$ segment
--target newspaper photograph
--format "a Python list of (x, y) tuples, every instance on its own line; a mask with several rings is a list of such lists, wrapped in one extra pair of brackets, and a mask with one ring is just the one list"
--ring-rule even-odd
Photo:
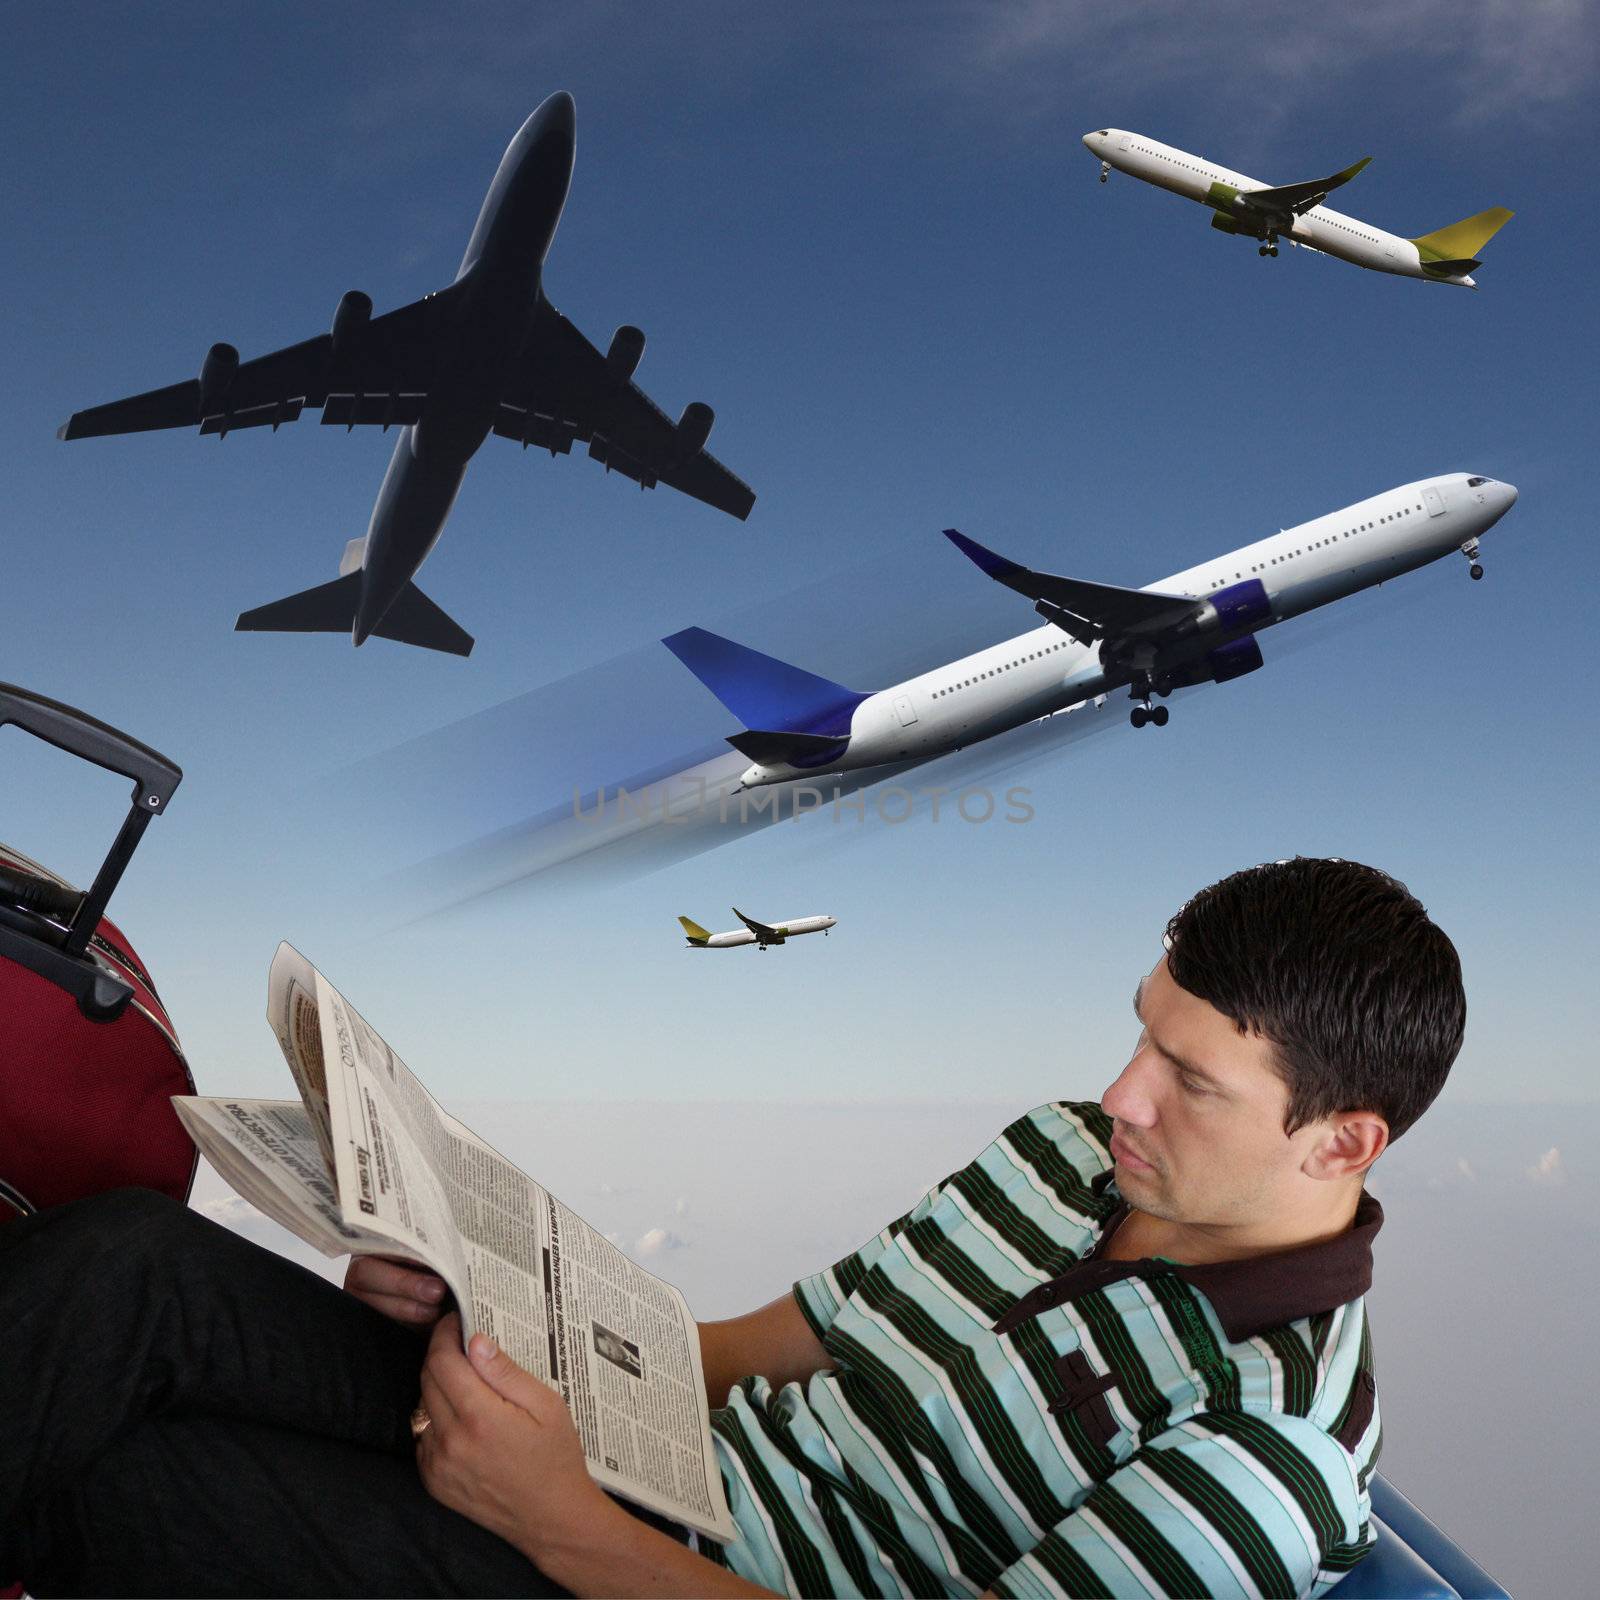
[(440, 1106), (390, 1047), (299, 952), (283, 943), (271, 965), (268, 1018), (301, 1094), (301, 1103), (178, 1097), (174, 1102), (187, 1130), (226, 1182), (264, 1213), (324, 1253), (389, 1254), (423, 1264), (446, 1280), (460, 1312), (464, 1342), (477, 1330), (491, 1335), (518, 1364), (560, 1392), (572, 1415), (592, 1474), (605, 1488), (720, 1539), (734, 1536), (712, 1445), (696, 1323), (679, 1292), (643, 1268)]

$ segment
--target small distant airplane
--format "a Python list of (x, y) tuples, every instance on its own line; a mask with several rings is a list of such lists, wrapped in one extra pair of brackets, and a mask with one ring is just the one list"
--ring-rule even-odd
[(1207, 205), (1213, 210), (1212, 228), (1259, 239), (1259, 255), (1277, 257), (1279, 238), (1377, 271), (1477, 289), (1471, 274), (1480, 264), (1477, 253), (1515, 213), (1498, 206), (1415, 239), (1397, 236), (1323, 206), (1327, 193), (1351, 180), (1370, 163), (1370, 156), (1327, 178), (1274, 187), (1219, 166), (1205, 159), (1126, 130), (1104, 129), (1084, 134), (1082, 143), (1101, 161), (1100, 180), (1103, 184), (1113, 169)]
[(764, 924), (748, 917), (734, 906), (733, 913), (744, 925), (744, 929), (713, 934), (683, 915), (678, 918), (686, 934), (688, 946), (694, 949), (716, 949), (754, 944), (762, 951), (769, 945), (782, 945), (789, 938), (820, 931), (825, 935), (837, 922), (832, 916), (809, 916), (773, 925)]
[(661, 481), (742, 520), (755, 504), (752, 490), (703, 449), (715, 418), (709, 405), (691, 401), (675, 424), (631, 381), (646, 344), (638, 327), (619, 326), (604, 356), (544, 297), (541, 271), (569, 191), (575, 150), (573, 98), (558, 91), (532, 112), (503, 155), (454, 282), (414, 303), (373, 319), (371, 297), (352, 289), (338, 303), (330, 332), (241, 364), (237, 348), (213, 344), (197, 378), (77, 413), (58, 431), (63, 440), (192, 425), (220, 438), (237, 429), (294, 422), (306, 408), (320, 408), (322, 423), (402, 429), (365, 536), (347, 542), (336, 579), (240, 615), (239, 631), (350, 632), (357, 647), (372, 635), (465, 657), (475, 641), (411, 581), (438, 540), (471, 459), (489, 433), (559, 454), (586, 440), (590, 457), (649, 489)]
[(1260, 631), (1460, 550), (1480, 580), (1479, 538), (1517, 502), (1516, 488), (1484, 476), (1457, 473), (1406, 484), (1194, 566), (1139, 590), (1031, 571), (949, 528), (945, 535), (989, 577), (1032, 601), (1045, 625), (879, 691), (862, 693), (696, 627), (662, 641), (746, 727), (726, 740), (753, 763), (738, 780), (746, 788), (942, 755), (1091, 701), (1098, 706), (1118, 687), (1129, 686), (1133, 727), (1166, 725), (1170, 710), (1151, 701), (1183, 686), (1230, 681), (1263, 666)]

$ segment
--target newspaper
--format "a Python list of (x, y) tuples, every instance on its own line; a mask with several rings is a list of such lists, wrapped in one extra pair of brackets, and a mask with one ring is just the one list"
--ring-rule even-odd
[(696, 1323), (679, 1291), (646, 1271), (440, 1106), (388, 1045), (298, 951), (282, 943), (270, 972), (268, 1016), (301, 1095), (299, 1102), (175, 1096), (174, 1105), (195, 1143), (234, 1190), (270, 1217), (325, 1254), (380, 1254), (416, 1262), (443, 1277), (461, 1314), (464, 1342), (477, 1330), (491, 1335), (517, 1363), (560, 1392), (574, 1419), (593, 1477), (607, 1489), (725, 1542), (735, 1536), (712, 1444)]

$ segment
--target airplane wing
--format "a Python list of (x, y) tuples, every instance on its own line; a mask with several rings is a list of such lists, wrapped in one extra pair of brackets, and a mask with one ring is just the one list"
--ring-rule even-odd
[(402, 424), (417, 421), (446, 338), (451, 291), (447, 289), (369, 321), (337, 351), (330, 333), (239, 364), (231, 382), (202, 400), (202, 384), (197, 378), (76, 413), (58, 431), (58, 438), (71, 439), (198, 425), (201, 432), (223, 435), (234, 429), (296, 421), (305, 407), (321, 408), (323, 424)]
[(1365, 168), (1372, 158), (1367, 156), (1345, 170), (1327, 178), (1283, 186), (1240, 191), (1239, 198), (1252, 208), (1276, 214), (1302, 214), (1321, 204), (1331, 190), (1348, 182)]
[(748, 917), (736, 908), (732, 907), (733, 913), (758, 939), (771, 942), (782, 942), (784, 936), (776, 929)]
[(690, 406), (676, 425), (630, 380), (615, 378), (606, 358), (566, 317), (541, 297), (521, 369), (506, 388), (493, 428), (498, 435), (566, 454), (575, 440), (589, 443), (588, 455), (649, 489), (662, 482), (742, 520), (747, 517), (756, 499), (750, 488), (702, 447), (712, 419), (708, 406)]
[(1033, 571), (998, 555), (953, 529), (945, 529), (945, 535), (989, 577), (1034, 601), (1040, 613), (1086, 644), (1099, 637), (1158, 631), (1192, 616), (1196, 603), (1192, 598), (1122, 588)]

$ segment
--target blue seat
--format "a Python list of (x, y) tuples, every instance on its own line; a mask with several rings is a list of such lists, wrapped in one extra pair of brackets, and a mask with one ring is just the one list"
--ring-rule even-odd
[(1506, 1591), (1383, 1477), (1375, 1475), (1370, 1486), (1377, 1543), (1373, 1551), (1329, 1592), (1329, 1599), (1348, 1600), (1511, 1600)]

